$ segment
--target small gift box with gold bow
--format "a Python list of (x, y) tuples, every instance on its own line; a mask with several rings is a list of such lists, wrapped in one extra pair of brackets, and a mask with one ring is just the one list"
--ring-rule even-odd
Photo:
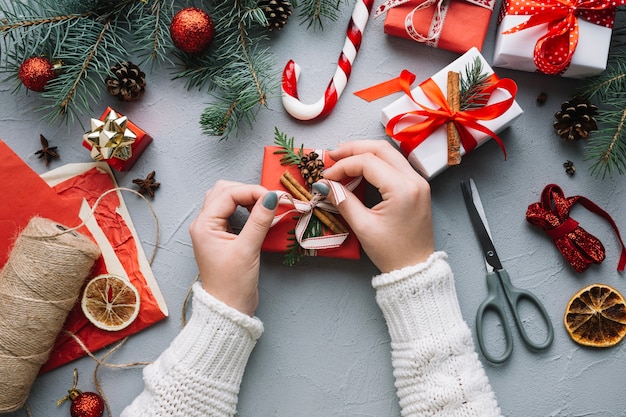
[(128, 171), (147, 147), (154, 140), (149, 135), (130, 121), (127, 117), (122, 115), (108, 106), (107, 108), (99, 119), (91, 118), (91, 130), (87, 132), (83, 135), (83, 146), (91, 151), (92, 158), (96, 161), (105, 161), (112, 167), (119, 171)]
[[(265, 146), (260, 184), (268, 189), (279, 192), (280, 203), (275, 220), (262, 245), (262, 251), (286, 253), (285, 263), (292, 265), (303, 256), (318, 256), (351, 259), (360, 259), (360, 243), (339, 214), (328, 211), (331, 207), (329, 202), (317, 206), (317, 198), (312, 196), (310, 185), (303, 177), (300, 169), (295, 165), (284, 164), (281, 160), (281, 154), (276, 152), (284, 148), (277, 146)], [(324, 167), (329, 167), (334, 163), (325, 151), (303, 148), (296, 151), (302, 151), (304, 155), (313, 155), (323, 162)], [(362, 200), (364, 196), (364, 183), (357, 180), (346, 181), (344, 186), (352, 190)]]
[(384, 23), (384, 32), (388, 35), (410, 39), (434, 47), (460, 53), (464, 53), (474, 46), (480, 51), (484, 42), (492, 13), (496, 0), (386, 0), (377, 8), (376, 15), (387, 12)]
[(382, 110), (382, 121), (387, 133), (400, 148), (414, 168), (427, 179), (431, 179), (452, 165), (460, 164), (460, 157), (486, 142), (490, 138), (496, 140), (504, 152), (504, 145), (495, 133), (509, 126), (523, 111), (514, 99), (518, 87), (511, 79), (499, 79), (476, 48), (473, 48), (414, 89), (409, 88), (410, 82), (401, 83), (406, 94)]
[(530, 0), (509, 1), (505, 0), (502, 5), (501, 19), (496, 37), (493, 66), (574, 78), (583, 78), (601, 73), (606, 68), (615, 14), (615, 7), (626, 4), (626, 0), (548, 0), (544, 1)]

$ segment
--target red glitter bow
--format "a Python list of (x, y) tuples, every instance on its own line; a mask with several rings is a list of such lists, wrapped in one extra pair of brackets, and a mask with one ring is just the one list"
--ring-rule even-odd
[(540, 72), (547, 74), (558, 75), (562, 73), (569, 67), (579, 39), (578, 17), (582, 18), (596, 24), (610, 28), (613, 26), (615, 10), (616, 6), (625, 4), (624, 0), (525, 0), (521, 1), (509, 1), (506, 11), (507, 15), (532, 15), (529, 20), (502, 33), (512, 33), (542, 24), (548, 24), (547, 33), (537, 41), (534, 51), (534, 62)]
[(526, 213), (526, 221), (544, 230), (552, 239), (561, 253), (577, 272), (583, 272), (593, 263), (599, 264), (605, 259), (605, 248), (597, 238), (586, 231), (573, 219), (568, 215), (573, 205), (579, 203), (588, 210), (605, 218), (611, 225), (615, 231), (622, 246), (622, 250), (617, 269), (619, 271), (623, 271), (626, 264), (626, 248), (622, 240), (616, 224), (608, 213), (587, 198), (580, 196), (565, 197), (560, 187), (554, 184), (549, 184), (544, 189), (541, 196), (541, 201), (530, 205)]

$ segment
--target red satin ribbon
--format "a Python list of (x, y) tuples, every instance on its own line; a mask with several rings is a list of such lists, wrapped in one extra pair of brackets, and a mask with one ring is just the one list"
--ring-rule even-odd
[(590, 200), (581, 196), (565, 197), (560, 187), (554, 184), (549, 184), (544, 189), (541, 196), (541, 201), (529, 205), (526, 215), (526, 221), (544, 230), (553, 240), (558, 249), (574, 269), (579, 272), (583, 272), (593, 263), (599, 264), (605, 259), (605, 248), (597, 238), (586, 231), (574, 220), (569, 217), (572, 206), (579, 203), (588, 210), (605, 218), (611, 225), (615, 231), (622, 246), (622, 250), (617, 269), (619, 271), (623, 271), (626, 265), (626, 249), (617, 226), (609, 214)]
[[(403, 72), (398, 80), (400, 87), (422, 110), (411, 111), (394, 116), (386, 125), (386, 134), (400, 142), (400, 147), (407, 156), (436, 130), (447, 122), (453, 121), (459, 133), (463, 147), (467, 153), (474, 149), (478, 143), (468, 129), (477, 130), (493, 138), (501, 148), (506, 159), (506, 152), (503, 142), (494, 132), (478, 122), (482, 120), (492, 120), (504, 114), (513, 104), (518, 87), (512, 79), (499, 79), (492, 74), (492, 82), (484, 92), (488, 99), (495, 89), (500, 88), (508, 91), (511, 96), (505, 100), (473, 109), (457, 112), (453, 112), (450, 108), (446, 98), (435, 82), (431, 78), (419, 85), (428, 99), (440, 107), (435, 110), (417, 102), (412, 95), (410, 87), (411, 78)], [(407, 119), (417, 119), (415, 123), (397, 132), (396, 127), (401, 121), (406, 123)]]
[(547, 23), (548, 27), (547, 33), (536, 42), (534, 50), (534, 63), (539, 71), (546, 74), (557, 75), (562, 74), (569, 66), (578, 43), (579, 35), (578, 16), (593, 23), (611, 28), (614, 20), (615, 6), (626, 4), (626, 0), (547, 0), (543, 1), (529, 0), (515, 2), (509, 1), (507, 9), (507, 15), (531, 15), (529, 20), (502, 33), (509, 34), (539, 25)]

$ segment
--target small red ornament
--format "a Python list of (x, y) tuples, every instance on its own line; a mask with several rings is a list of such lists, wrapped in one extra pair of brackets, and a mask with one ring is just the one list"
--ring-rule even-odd
[(78, 373), (76, 369), (74, 369), (74, 383), (71, 389), (68, 391), (68, 395), (58, 401), (56, 405), (60, 405), (67, 400), (71, 401), (70, 413), (71, 417), (103, 417), (105, 405), (103, 398), (99, 394), (92, 392), (83, 392), (77, 389), (78, 377)]
[(25, 60), (20, 66), (18, 74), (20, 81), (29, 89), (38, 92), (44, 91), (46, 84), (56, 76), (54, 65), (46, 57), (32, 57)]
[(212, 42), (215, 34), (214, 25), (210, 16), (200, 8), (190, 7), (181, 10), (174, 15), (170, 27), (170, 35), (175, 46), (184, 52), (194, 54), (202, 52), (208, 48)]

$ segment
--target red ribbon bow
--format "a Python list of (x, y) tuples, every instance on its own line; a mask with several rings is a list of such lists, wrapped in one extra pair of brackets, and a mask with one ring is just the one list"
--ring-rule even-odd
[(561, 74), (569, 67), (579, 39), (578, 17), (582, 18), (596, 24), (611, 28), (614, 20), (615, 7), (626, 4), (626, 0), (522, 0), (522, 1), (508, 1), (507, 14), (512, 15), (531, 15), (529, 20), (506, 31), (502, 34), (514, 33), (528, 28), (547, 23), (548, 27), (547, 33), (536, 42), (534, 50), (534, 63), (539, 71), (546, 74), (557, 75)]
[(554, 184), (549, 184), (544, 189), (541, 196), (541, 201), (530, 205), (526, 213), (526, 221), (544, 230), (552, 238), (558, 249), (577, 272), (583, 272), (593, 263), (599, 264), (605, 259), (605, 248), (597, 238), (586, 231), (574, 220), (569, 215), (570, 210), (577, 202), (588, 210), (603, 217), (611, 224), (617, 235), (622, 246), (622, 250), (617, 269), (619, 271), (623, 271), (626, 264), (626, 251), (617, 226), (609, 214), (590, 200), (581, 196), (565, 197), (560, 187)]
[[(420, 86), (425, 95), (440, 108), (433, 109), (417, 102), (412, 95), (410, 85), (414, 75), (407, 71), (403, 71), (399, 79), (401, 89), (422, 109), (399, 114), (393, 117), (386, 125), (386, 134), (400, 142), (400, 147), (405, 154), (409, 154), (436, 130), (447, 122), (453, 121), (459, 133), (463, 147), (467, 153), (474, 149), (478, 144), (476, 140), (468, 129), (477, 130), (493, 138), (501, 148), (506, 159), (506, 152), (503, 142), (495, 133), (483, 125), (478, 121), (495, 119), (505, 113), (514, 102), (517, 86), (512, 79), (499, 79), (492, 74), (492, 82), (485, 90), (485, 103), (494, 90), (501, 88), (509, 92), (510, 96), (508, 99), (480, 107), (457, 112), (451, 110), (445, 96), (436, 83), (431, 79), (426, 80)], [(405, 122), (412, 118), (417, 118), (416, 123), (397, 132), (396, 127), (401, 121)]]

